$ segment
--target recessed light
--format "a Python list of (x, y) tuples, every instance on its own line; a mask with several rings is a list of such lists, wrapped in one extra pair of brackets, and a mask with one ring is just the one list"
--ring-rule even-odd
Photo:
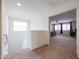
[(22, 4), (21, 3), (17, 3), (17, 6), (22, 6)]

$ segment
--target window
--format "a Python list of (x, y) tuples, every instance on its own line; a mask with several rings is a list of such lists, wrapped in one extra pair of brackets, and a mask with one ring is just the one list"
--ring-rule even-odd
[(13, 30), (16, 31), (27, 31), (27, 25), (29, 25), (25, 22), (22, 22), (14, 21), (13, 26)]
[(70, 23), (66, 23), (68, 24), (63, 24), (63, 30), (70, 30)]
[(62, 25), (59, 24), (55, 25), (55, 30), (61, 30), (61, 26)]

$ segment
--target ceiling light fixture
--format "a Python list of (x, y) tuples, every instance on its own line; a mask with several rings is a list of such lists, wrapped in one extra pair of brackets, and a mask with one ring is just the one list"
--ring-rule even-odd
[(21, 3), (17, 3), (17, 6), (22, 6), (22, 4)]

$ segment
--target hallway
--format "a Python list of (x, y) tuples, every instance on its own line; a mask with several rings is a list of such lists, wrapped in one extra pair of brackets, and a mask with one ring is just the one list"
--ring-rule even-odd
[(45, 46), (38, 49), (32, 51), (28, 49), (26, 50), (20, 51), (22, 52), (17, 53), (9, 58), (10, 59), (77, 59), (76, 56), (76, 48), (75, 50), (76, 46), (76, 42), (75, 38), (64, 36), (55, 36), (51, 38), (53, 39), (49, 41), (51, 42), (49, 46)]

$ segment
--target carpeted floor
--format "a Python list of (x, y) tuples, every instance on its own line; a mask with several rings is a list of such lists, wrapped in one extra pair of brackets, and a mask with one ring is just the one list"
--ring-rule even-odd
[(77, 59), (76, 56), (76, 39), (71, 37), (63, 36), (56, 36), (52, 37), (52, 39), (50, 41), (50, 45), (49, 46), (45, 46), (40, 48), (33, 51), (32, 51), (28, 49), (27, 49), (15, 54), (8, 59)]

